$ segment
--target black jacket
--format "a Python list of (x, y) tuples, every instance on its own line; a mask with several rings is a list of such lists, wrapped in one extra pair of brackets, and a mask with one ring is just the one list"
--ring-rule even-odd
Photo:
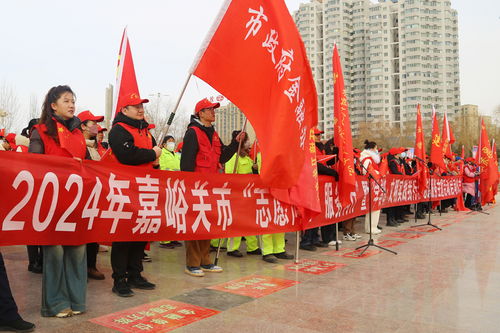
[[(156, 160), (156, 152), (152, 149), (139, 148), (135, 145), (133, 136), (124, 128), (118, 124), (120, 122), (136, 128), (146, 133), (148, 124), (145, 120), (135, 120), (126, 116), (120, 112), (116, 116), (113, 122), (113, 125), (109, 133), (108, 141), (113, 153), (120, 163), (128, 165), (138, 165), (152, 162)], [(156, 146), (156, 142), (154, 138), (152, 138), (152, 143), (153, 147)]]
[(393, 155), (389, 154), (388, 157), (388, 163), (389, 169), (391, 174), (396, 174), (401, 175), (404, 173), (401, 173), (398, 167), (401, 163), (400, 160)]
[[(202, 125), (197, 117), (193, 115), (190, 123), (184, 137), (181, 158), (180, 167), (181, 171), (189, 171), (193, 172), (195, 170), (196, 158), (199, 148), (195, 130), (189, 127), (199, 127), (208, 137), (211, 143), (215, 131), (215, 127), (206, 127)], [(221, 154), (219, 162), (223, 164), (230, 160), (233, 155), (238, 151), (238, 142), (234, 139), (229, 146), (225, 146), (219, 138), (221, 145)]]

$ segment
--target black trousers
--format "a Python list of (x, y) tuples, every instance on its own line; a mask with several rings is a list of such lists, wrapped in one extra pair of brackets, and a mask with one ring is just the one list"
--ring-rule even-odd
[(320, 230), (321, 232), (321, 234), (322, 242), (327, 243), (328, 243), (331, 241), (336, 239), (336, 224), (331, 224), (329, 225), (321, 226)]
[(5, 266), (2, 254), (0, 252), (0, 322), (7, 322), (17, 320), (21, 318), (18, 313), (18, 309), (12, 294), (9, 283)]
[(147, 242), (115, 242), (112, 244), (111, 257), (111, 263), (113, 271), (112, 276), (115, 280), (128, 277), (133, 278), (139, 276), (143, 270), (142, 259)]
[(42, 246), (34, 245), (27, 245), (27, 248), (29, 263), (30, 266), (37, 265), (42, 266), (43, 264), (43, 250)]
[(99, 244), (97, 243), (90, 243), (86, 245), (87, 257), (87, 267), (90, 268), (96, 268), (97, 255), (98, 253), (99, 248)]
[(305, 246), (310, 245), (314, 245), (314, 244), (319, 242), (319, 233), (318, 235), (319, 228), (317, 227), (315, 228), (314, 228), (306, 230), (302, 236), (301, 240), (300, 245)]

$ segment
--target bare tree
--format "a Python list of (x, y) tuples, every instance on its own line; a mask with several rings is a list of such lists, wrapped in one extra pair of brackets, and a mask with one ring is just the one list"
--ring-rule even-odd
[(38, 103), (38, 98), (36, 94), (31, 94), (30, 98), (29, 111), (29, 120), (33, 119), (34, 118), (39, 118), (41, 114), (41, 108), (39, 104)]
[(13, 87), (5, 82), (2, 82), (0, 86), (0, 128), (5, 128), (6, 132), (12, 131), (20, 110), (20, 105), (18, 97), (15, 92)]

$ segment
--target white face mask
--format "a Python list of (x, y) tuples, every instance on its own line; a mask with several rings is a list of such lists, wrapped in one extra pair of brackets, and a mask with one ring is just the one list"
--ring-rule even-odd
[(175, 142), (167, 142), (166, 147), (167, 150), (173, 152), (175, 148)]

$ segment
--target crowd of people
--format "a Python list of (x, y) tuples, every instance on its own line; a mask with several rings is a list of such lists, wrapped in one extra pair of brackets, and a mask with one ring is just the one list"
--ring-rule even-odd
[[(31, 120), (21, 134), (0, 132), (0, 150), (61, 156), (81, 160), (111, 160), (122, 164), (148, 167), (168, 171), (182, 171), (207, 173), (258, 174), (260, 167), (260, 154), (256, 143), (252, 144), (244, 131), (234, 131), (230, 143), (225, 146), (214, 127), (215, 111), (221, 105), (204, 99), (197, 103), (184, 137), (180, 140), (168, 135), (158, 144), (150, 132), (151, 125), (145, 120), (143, 104), (149, 102), (134, 92), (123, 98), (108, 135), (108, 142), (103, 141), (106, 130), (98, 125), (105, 119), (87, 110), (75, 115), (75, 95), (69, 86), (57, 86), (50, 89), (45, 97), (40, 118)], [(95, 243), (71, 246), (54, 245), (48, 246), (28, 246), (28, 271), (43, 275), (41, 316), (63, 318), (81, 314), (86, 311), (87, 278), (104, 280), (105, 276), (97, 268), (97, 256), (100, 249), (107, 252), (107, 247)], [(189, 240), (184, 242), (186, 256), (185, 273), (198, 278), (210, 273), (221, 273), (223, 269), (212, 261), (210, 252), (220, 247), (229, 257), (242, 258), (241, 242), (246, 241), (246, 255), (261, 256), (264, 262), (271, 263), (295, 258), (285, 250), (285, 233), (258, 236), (248, 235), (226, 239)], [(130, 297), (134, 295), (133, 289), (152, 290), (157, 286), (143, 276), (143, 262), (152, 260), (147, 254), (147, 242), (113, 242), (110, 252), (113, 285), (112, 292), (121, 297)], [(377, 178), (382, 174), (412, 175), (418, 172), (417, 161), (407, 154), (407, 149), (398, 147), (389, 149), (385, 154), (376, 142), (366, 140), (363, 150), (354, 149), (356, 174)], [(307, 230), (301, 234), (300, 249), (313, 252), (319, 247), (335, 246), (343, 241), (356, 241), (362, 237), (355, 224), (356, 217), (338, 224), (344, 235), (340, 240), (336, 234), (338, 225), (333, 224)], [(427, 166), (430, 173), (445, 176), (463, 174), (465, 205), (472, 209), (481, 209), (477, 199), (477, 167), (473, 159), (464, 160), (446, 155), (447, 169), (442, 171), (431, 164)], [(10, 290), (3, 259), (0, 253), (0, 329), (32, 330), (34, 325), (23, 320), (20, 316)], [(331, 139), (325, 142), (322, 137), (324, 133), (316, 128), (314, 132), (319, 174), (339, 179), (336, 169), (338, 150)], [(387, 227), (395, 227), (409, 220), (410, 206), (398, 206), (370, 212), (365, 216), (364, 233), (378, 234), (383, 227), (379, 224), (380, 212), (387, 214)], [(419, 203), (416, 207), (416, 217), (422, 219), (436, 208), (442, 213), (455, 204), (455, 198), (436, 203)], [(160, 248), (175, 249), (184, 245), (176, 240), (164, 240), (159, 243)]]

